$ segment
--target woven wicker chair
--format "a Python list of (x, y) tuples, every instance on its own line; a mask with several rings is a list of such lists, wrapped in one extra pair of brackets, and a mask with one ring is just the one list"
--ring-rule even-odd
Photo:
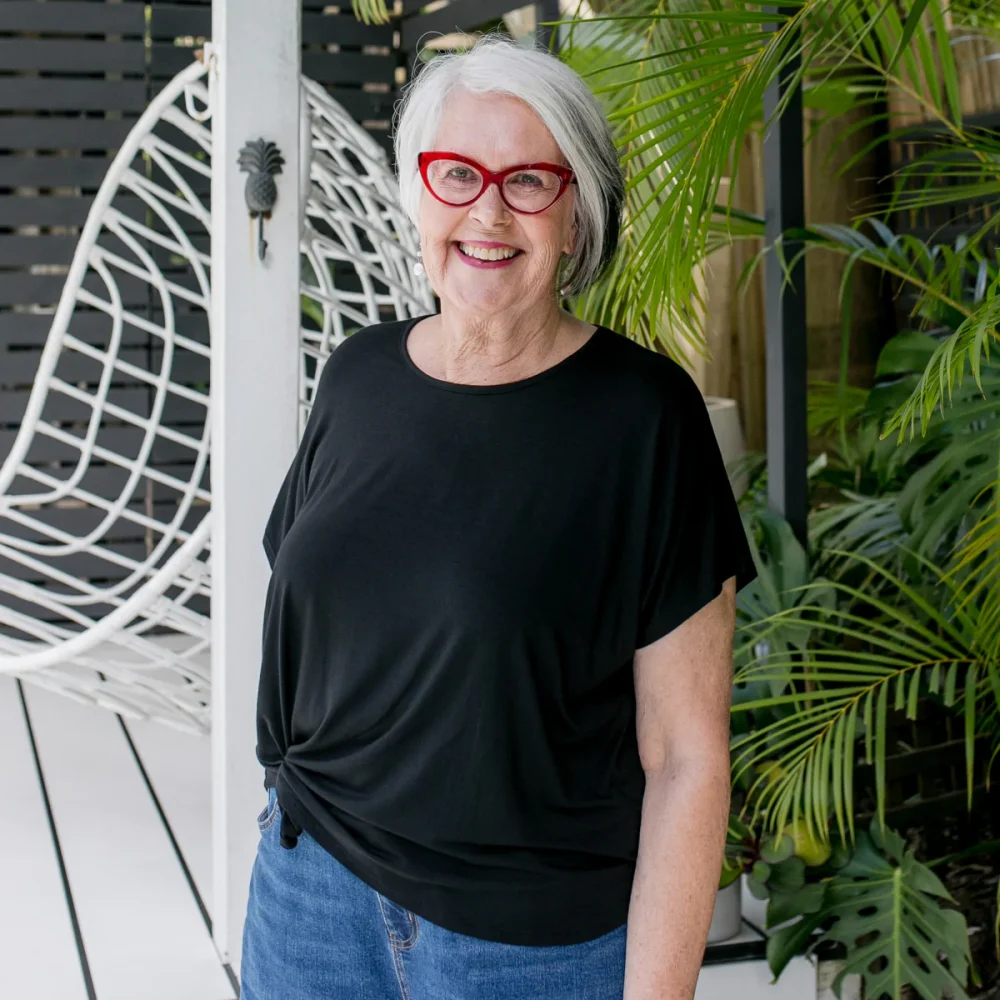
[[(15, 443), (0, 470), (0, 671), (130, 718), (152, 718), (186, 731), (206, 733), (210, 723), (211, 492), (208, 486), (210, 391), (190, 375), (205, 372), (210, 354), (211, 132), (205, 66), (198, 60), (177, 75), (150, 104), (119, 151), (93, 203), (75, 251)], [(435, 301), (425, 279), (411, 276), (419, 238), (399, 208), (397, 188), (384, 152), (317, 83), (302, 78), (303, 184), (299, 433), (304, 429), (315, 385), (327, 357), (352, 331), (366, 324), (433, 311)], [(74, 373), (87, 364), (93, 375), (69, 380), (62, 372), (71, 353)], [(123, 376), (148, 388), (124, 392), (111, 385)], [(110, 582), (93, 572), (94, 557), (106, 563)], [(73, 568), (88, 556), (86, 578)]]

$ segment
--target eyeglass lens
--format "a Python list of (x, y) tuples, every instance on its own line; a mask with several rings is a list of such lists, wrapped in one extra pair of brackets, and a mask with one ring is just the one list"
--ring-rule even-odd
[[(507, 201), (512, 207), (528, 212), (541, 211), (553, 203), (558, 195), (561, 187), (561, 180), (555, 173), (542, 169), (529, 169), (509, 174), (503, 181), (503, 192)], [(458, 161), (442, 159), (433, 161), (427, 166), (427, 175), (430, 186), (436, 195), (443, 200), (456, 205), (471, 201), (479, 194), (483, 186), (483, 178), (480, 172), (472, 165)]]

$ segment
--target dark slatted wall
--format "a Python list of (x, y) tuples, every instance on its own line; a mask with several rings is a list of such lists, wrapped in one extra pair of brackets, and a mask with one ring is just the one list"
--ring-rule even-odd
[(503, 21), (504, 15), (534, 6), (535, 21), (538, 26), (536, 34), (542, 43), (549, 47), (553, 29), (542, 25), (560, 20), (559, 0), (546, 0), (533, 4), (516, 3), (511, 0), (453, 0), (428, 12), (422, 12), (428, 5), (426, 0), (403, 0), (400, 28), (400, 45), (407, 77), (413, 74), (417, 46), (423, 47), (437, 37), (493, 29), (508, 30)]
[(32, 0), (4, 0), (0, 5), (0, 388), (0, 454), (6, 454), (26, 402), (24, 390), (31, 383), (77, 237), (94, 194), (120, 141), (146, 105), (144, 6), (140, 3), (110, 4), (72, 0), (39, 3)]
[[(20, 422), (76, 241), (90, 204), (116, 150), (147, 102), (144, 4), (128, 0), (114, 4), (84, 0), (3, 0), (0, 4), (0, 457), (8, 454)], [(66, 503), (37, 512), (38, 517), (76, 537), (94, 527), (99, 512)], [(30, 457), (56, 479), (65, 479), (78, 450), (43, 436)], [(68, 432), (80, 436), (88, 411), (69, 398), (56, 395), (46, 409), (46, 417), (62, 421)], [(97, 381), (99, 365), (75, 353), (60, 359), (57, 374), (71, 382)], [(97, 465), (89, 470), (80, 485), (100, 495), (112, 495), (125, 473), (120, 469)], [(64, 572), (86, 579), (107, 578), (108, 562), (78, 553), (59, 562)], [(141, 531), (120, 521), (121, 531), (110, 535), (107, 547), (131, 558), (141, 558), (145, 549)], [(96, 314), (78, 316), (72, 332), (82, 340), (103, 345), (107, 339), (107, 318)], [(141, 388), (116, 383), (110, 398), (141, 413), (144, 399)], [(129, 452), (130, 427), (103, 428), (96, 441)], [(0, 571), (23, 578), (31, 573), (0, 558)], [(16, 493), (45, 489), (36, 482), (15, 480), (11, 490)], [(5, 520), (3, 531), (24, 537), (36, 537), (27, 529)], [(145, 337), (130, 338), (126, 350), (145, 350)], [(128, 198), (115, 205), (129, 211)], [(23, 611), (11, 597), (5, 603)]]
[[(393, 25), (364, 25), (353, 16), (349, 2), (338, 8), (318, 0), (302, 0), (302, 72), (325, 85), (332, 96), (388, 150), (390, 145), (388, 138), (395, 87), (395, 74), (398, 58), (395, 43), (395, 31)], [(154, 2), (151, 6), (151, 60), (153, 81), (163, 81), (179, 71), (190, 59), (192, 49), (197, 48), (211, 34), (211, 5), (209, 0), (191, 0), (187, 2)]]
[(325, 85), (330, 94), (391, 154), (390, 130), (393, 104), (396, 98), (396, 68), (400, 61), (396, 46), (395, 25), (365, 25), (354, 17), (349, 3), (341, 4), (340, 12), (330, 13), (334, 9), (318, 0), (303, 0), (302, 36), (303, 40), (302, 70), (305, 75)]
[[(152, 97), (173, 74), (188, 64), (211, 30), (211, 7), (207, 0), (143, 3), (136, 0), (0, 0), (0, 459), (7, 456), (18, 429), (76, 242), (93, 198), (120, 143)], [(343, 12), (315, 0), (303, 0), (303, 71), (322, 84), (387, 149), (396, 81), (398, 31), (392, 26), (362, 25), (344, 4)], [(160, 365), (161, 341), (126, 325), (122, 353), (157, 371)], [(127, 521), (119, 521), (105, 547), (139, 560), (152, 542)], [(171, 394), (163, 423), (198, 437), (203, 410)], [(49, 463), (53, 475), (63, 479), (76, 451), (41, 437), (31, 451), (31, 461)], [(83, 533), (96, 511), (53, 506), (36, 514), (76, 536)], [(189, 385), (209, 384), (209, 361), (190, 352), (177, 352), (173, 378)], [(118, 371), (110, 399), (143, 414), (149, 389)], [(124, 470), (96, 461), (82, 484), (100, 496), (116, 495)], [(71, 327), (74, 335), (102, 347), (107, 344), (107, 317), (78, 310)], [(158, 436), (151, 460), (162, 471), (181, 475), (191, 453)], [(100, 376), (95, 364), (74, 352), (65, 352), (56, 371), (61, 378), (94, 384)], [(108, 562), (83, 555), (60, 561), (61, 569), (83, 579), (108, 581)], [(122, 282), (128, 307), (159, 321), (159, 305), (140, 284), (133, 290)], [(209, 333), (204, 315), (190, 308), (177, 324), (186, 336), (206, 343)], [(135, 501), (146, 510), (155, 505), (160, 515), (178, 498), (159, 483)], [(97, 441), (132, 455), (124, 436), (137, 436), (135, 427), (103, 427)], [(158, 247), (146, 245), (170, 279), (189, 285), (192, 278)], [(21, 578), (32, 578), (22, 567), (0, 557), (0, 571)], [(80, 435), (85, 412), (66, 413), (67, 426)], [(14, 494), (40, 488), (38, 484), (19, 479), (11, 486)], [(196, 507), (184, 527), (192, 529), (205, 513)], [(120, 195), (115, 206), (135, 212), (139, 207)], [(30, 535), (7, 519), (0, 530)], [(184, 142), (175, 132), (170, 139), (185, 149)], [(4, 603), (17, 608), (17, 601), (5, 594)], [(208, 197), (208, 180), (200, 193)]]

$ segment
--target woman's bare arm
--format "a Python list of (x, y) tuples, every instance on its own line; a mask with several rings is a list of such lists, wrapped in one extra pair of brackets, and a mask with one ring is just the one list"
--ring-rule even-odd
[(639, 752), (646, 778), (637, 865), (629, 907), (624, 1000), (689, 1000), (693, 997), (715, 900), (726, 832), (730, 790), (729, 727), (732, 675), (732, 649), (735, 624), (735, 577), (727, 579), (719, 596), (665, 636), (635, 652), (634, 667)]

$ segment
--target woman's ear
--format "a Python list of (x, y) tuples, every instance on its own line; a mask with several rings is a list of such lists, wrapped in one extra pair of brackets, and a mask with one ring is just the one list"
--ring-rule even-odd
[(571, 228), (571, 232), (566, 244), (564, 245), (563, 252), (568, 255), (572, 255), (575, 245), (578, 230), (578, 226), (575, 222)]

